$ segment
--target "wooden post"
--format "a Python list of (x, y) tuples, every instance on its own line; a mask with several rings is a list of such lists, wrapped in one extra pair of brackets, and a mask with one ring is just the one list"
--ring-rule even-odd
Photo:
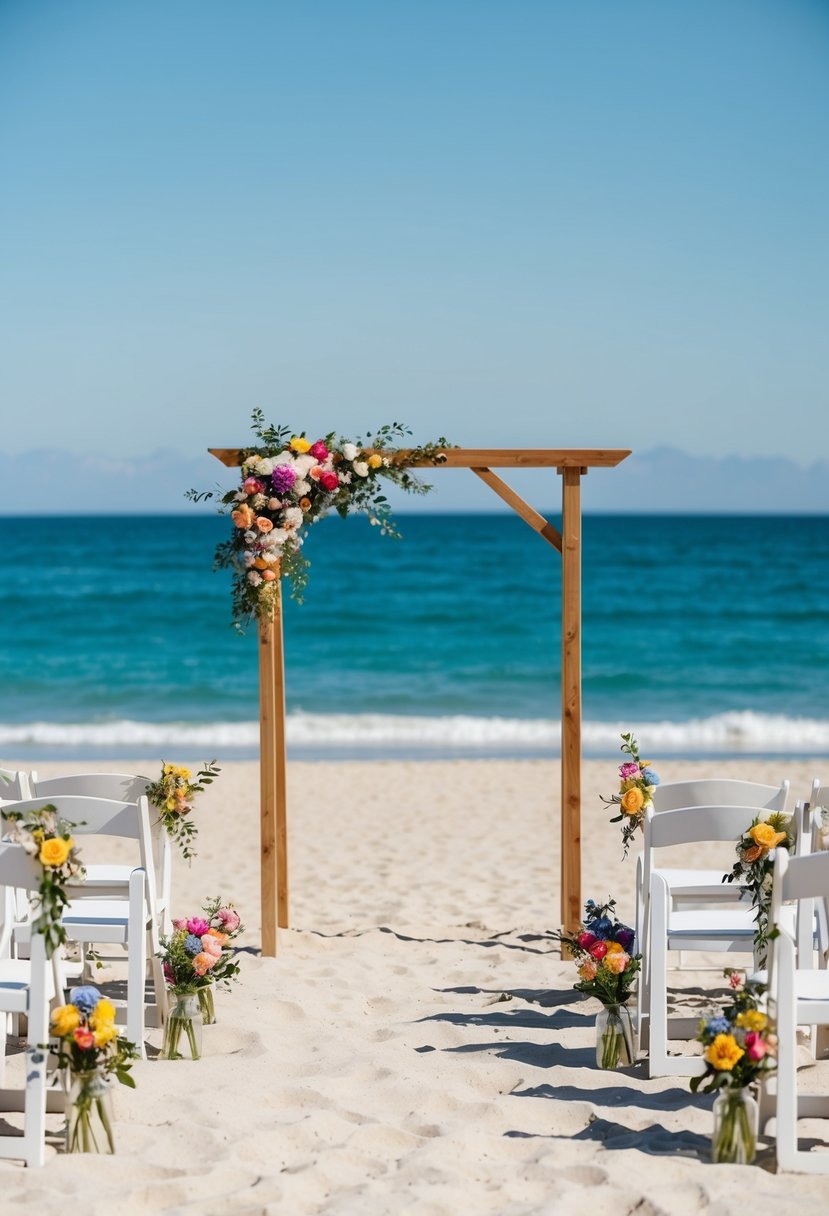
[(289, 927), (289, 880), (287, 824), (287, 778), (285, 669), (284, 662), (282, 591), (281, 565), (274, 567), (278, 577), (275, 584), (273, 661), (274, 683), (274, 709), (275, 807), (276, 829), (277, 901), (279, 928)]
[(565, 931), (571, 932), (579, 926), (581, 917), (581, 697), (581, 533), (580, 478), (582, 470), (578, 468), (565, 468), (561, 470), (563, 481), (562, 514), (562, 644), (561, 839), (561, 918)]
[(262, 955), (268, 957), (275, 957), (277, 953), (277, 894), (278, 890), (276, 808), (276, 743), (275, 722), (276, 718), (274, 664), (275, 621), (273, 615), (259, 618), (260, 749), (260, 874)]

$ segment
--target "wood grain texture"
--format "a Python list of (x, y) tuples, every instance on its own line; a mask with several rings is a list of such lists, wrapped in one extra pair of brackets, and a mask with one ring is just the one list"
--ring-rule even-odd
[(560, 552), (562, 547), (562, 539), (557, 529), (523, 499), (506, 483), (488, 468), (473, 467), (472, 471), (482, 480), (500, 497), (526, 522), (541, 536)]
[(277, 790), (275, 736), (276, 709), (273, 654), (275, 626), (273, 617), (259, 618), (258, 631), (260, 721), (260, 878), (262, 953), (264, 957), (275, 957), (277, 953), (277, 897), (278, 887), (276, 809)]
[(286, 699), (285, 688), (284, 641), (284, 620), (283, 616), (281, 565), (274, 567), (278, 577), (274, 585), (274, 628), (273, 651), (274, 689), (274, 741), (277, 896), (278, 926), (284, 928), (289, 927), (289, 873), (287, 819)]
[(580, 472), (575, 469), (564, 469), (562, 486), (562, 716), (561, 773), (561, 919), (566, 931), (576, 930), (580, 924), (582, 900), (581, 893), (581, 525)]
[[(412, 448), (383, 452), (393, 463), (411, 463), (412, 467), (436, 469), (443, 468), (543, 467), (566, 468), (614, 467), (632, 453), (628, 449), (494, 449), (448, 448), (443, 454), (445, 458), (439, 464), (427, 458), (411, 460)], [(227, 467), (239, 467), (245, 450), (237, 448), (210, 448), (209, 452)], [(369, 453), (375, 449), (365, 449)]]

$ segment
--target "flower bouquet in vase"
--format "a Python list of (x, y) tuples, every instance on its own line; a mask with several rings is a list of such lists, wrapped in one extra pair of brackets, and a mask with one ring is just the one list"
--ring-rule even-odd
[(633, 929), (619, 921), (615, 915), (615, 901), (610, 900), (602, 906), (589, 899), (586, 904), (582, 930), (576, 935), (556, 935), (572, 950), (580, 979), (573, 985), (576, 989), (600, 1000), (603, 1007), (596, 1019), (596, 1063), (600, 1069), (613, 1069), (629, 1066), (634, 1062), (633, 1029), (627, 1004), (641, 966), (641, 956), (630, 954), (635, 935)]
[(66, 1115), (66, 1149), (68, 1153), (81, 1152), (115, 1153), (115, 1146), (111, 1100), (111, 1077), (134, 1089), (135, 1083), (130, 1073), (131, 1063), (140, 1056), (135, 1045), (119, 1036), (115, 1024), (115, 1007), (94, 986), (86, 985), (72, 989), (69, 1003), (54, 1010), (51, 1016), (51, 1048), (57, 1058), (58, 1066), (66, 1075), (67, 1102)]
[(726, 973), (733, 993), (732, 1004), (718, 1015), (701, 1021), (697, 1039), (704, 1047), (705, 1073), (691, 1079), (690, 1086), (693, 1092), (717, 1093), (713, 1109), (714, 1122), (711, 1155), (713, 1163), (751, 1164), (755, 1158), (759, 1115), (758, 1104), (750, 1089), (776, 1067), (777, 1040), (766, 1014), (758, 1008), (765, 989), (762, 984), (744, 980), (740, 972), (729, 969)]
[[(217, 988), (229, 989), (232, 981), (238, 976), (239, 968), (231, 943), (244, 929), (239, 914), (231, 903), (225, 903), (220, 896), (203, 905), (204, 916), (210, 927), (208, 934), (215, 937), (222, 945), (222, 953), (205, 977), (210, 982), (200, 985), (197, 992), (203, 1025), (211, 1025), (216, 1023), (214, 992)], [(175, 927), (182, 927), (183, 922), (174, 922)]]
[[(161, 940), (160, 956), (165, 978), (172, 997), (171, 1006), (165, 1025), (161, 1059), (183, 1059), (187, 1050), (191, 1059), (200, 1059), (203, 1021), (200, 992), (217, 982), (227, 985), (237, 976), (239, 968), (229, 947), (230, 935), (215, 927), (205, 915), (173, 920), (173, 934)], [(237, 915), (229, 905), (225, 910)]]

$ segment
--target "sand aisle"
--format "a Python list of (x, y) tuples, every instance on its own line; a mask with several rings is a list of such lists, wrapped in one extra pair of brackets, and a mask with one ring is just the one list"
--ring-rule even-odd
[[(2, 1213), (80, 1211), (86, 1216), (161, 1212), (213, 1216), (336, 1214), (340, 1216), (582, 1213), (601, 1216), (708, 1213), (827, 1213), (829, 1179), (773, 1175), (768, 1168), (709, 1166), (710, 1098), (691, 1096), (685, 1079), (645, 1080), (641, 1069), (604, 1074), (593, 1065), (595, 1003), (572, 991), (573, 965), (561, 962), (547, 933), (558, 927), (558, 764), (551, 762), (293, 764), (289, 770), (293, 930), (282, 933), (278, 960), (243, 955), (243, 977), (234, 994), (218, 998), (219, 1024), (205, 1029), (205, 1057), (200, 1063), (148, 1061), (136, 1067), (137, 1090), (117, 1090), (118, 1158), (50, 1156), (43, 1171), (0, 1162)], [(176, 871), (174, 912), (192, 915), (205, 897), (219, 893), (237, 903), (247, 924), (244, 945), (258, 946), (258, 770), (256, 764), (231, 764), (199, 804), (199, 857)], [(622, 918), (632, 918), (635, 862), (622, 862), (617, 825), (609, 825), (597, 794), (615, 789), (614, 763), (588, 762), (584, 771), (583, 892), (598, 899), (615, 894)], [(805, 796), (819, 765), (728, 763), (728, 774), (772, 781), (789, 775), (795, 797)], [(723, 770), (725, 766), (661, 763), (664, 780)], [(130, 772), (136, 764), (73, 766)], [(812, 1070), (826, 1086), (829, 1063)], [(41, 775), (56, 773), (59, 766), (40, 764)]]

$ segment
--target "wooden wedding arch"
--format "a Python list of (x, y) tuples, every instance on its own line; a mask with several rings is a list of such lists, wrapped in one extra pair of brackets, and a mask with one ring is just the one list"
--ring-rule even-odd
[[(570, 930), (579, 924), (581, 913), (581, 479), (591, 467), (615, 467), (631, 453), (626, 449), (491, 449), (447, 448), (439, 464), (430, 459), (411, 460), (407, 450), (384, 454), (392, 460), (415, 467), (442, 468), (469, 468), (562, 556), (561, 791), (561, 922)], [(259, 621), (261, 902), (263, 956), (274, 957), (277, 952), (277, 929), (289, 927), (289, 894), (287, 828), (287, 770), (285, 732), (285, 685), (281, 585), (277, 579), (272, 617)], [(562, 478), (561, 533), (496, 474), (493, 468), (555, 468)], [(227, 467), (240, 467), (245, 454), (244, 449), (210, 449), (210, 453)]]

